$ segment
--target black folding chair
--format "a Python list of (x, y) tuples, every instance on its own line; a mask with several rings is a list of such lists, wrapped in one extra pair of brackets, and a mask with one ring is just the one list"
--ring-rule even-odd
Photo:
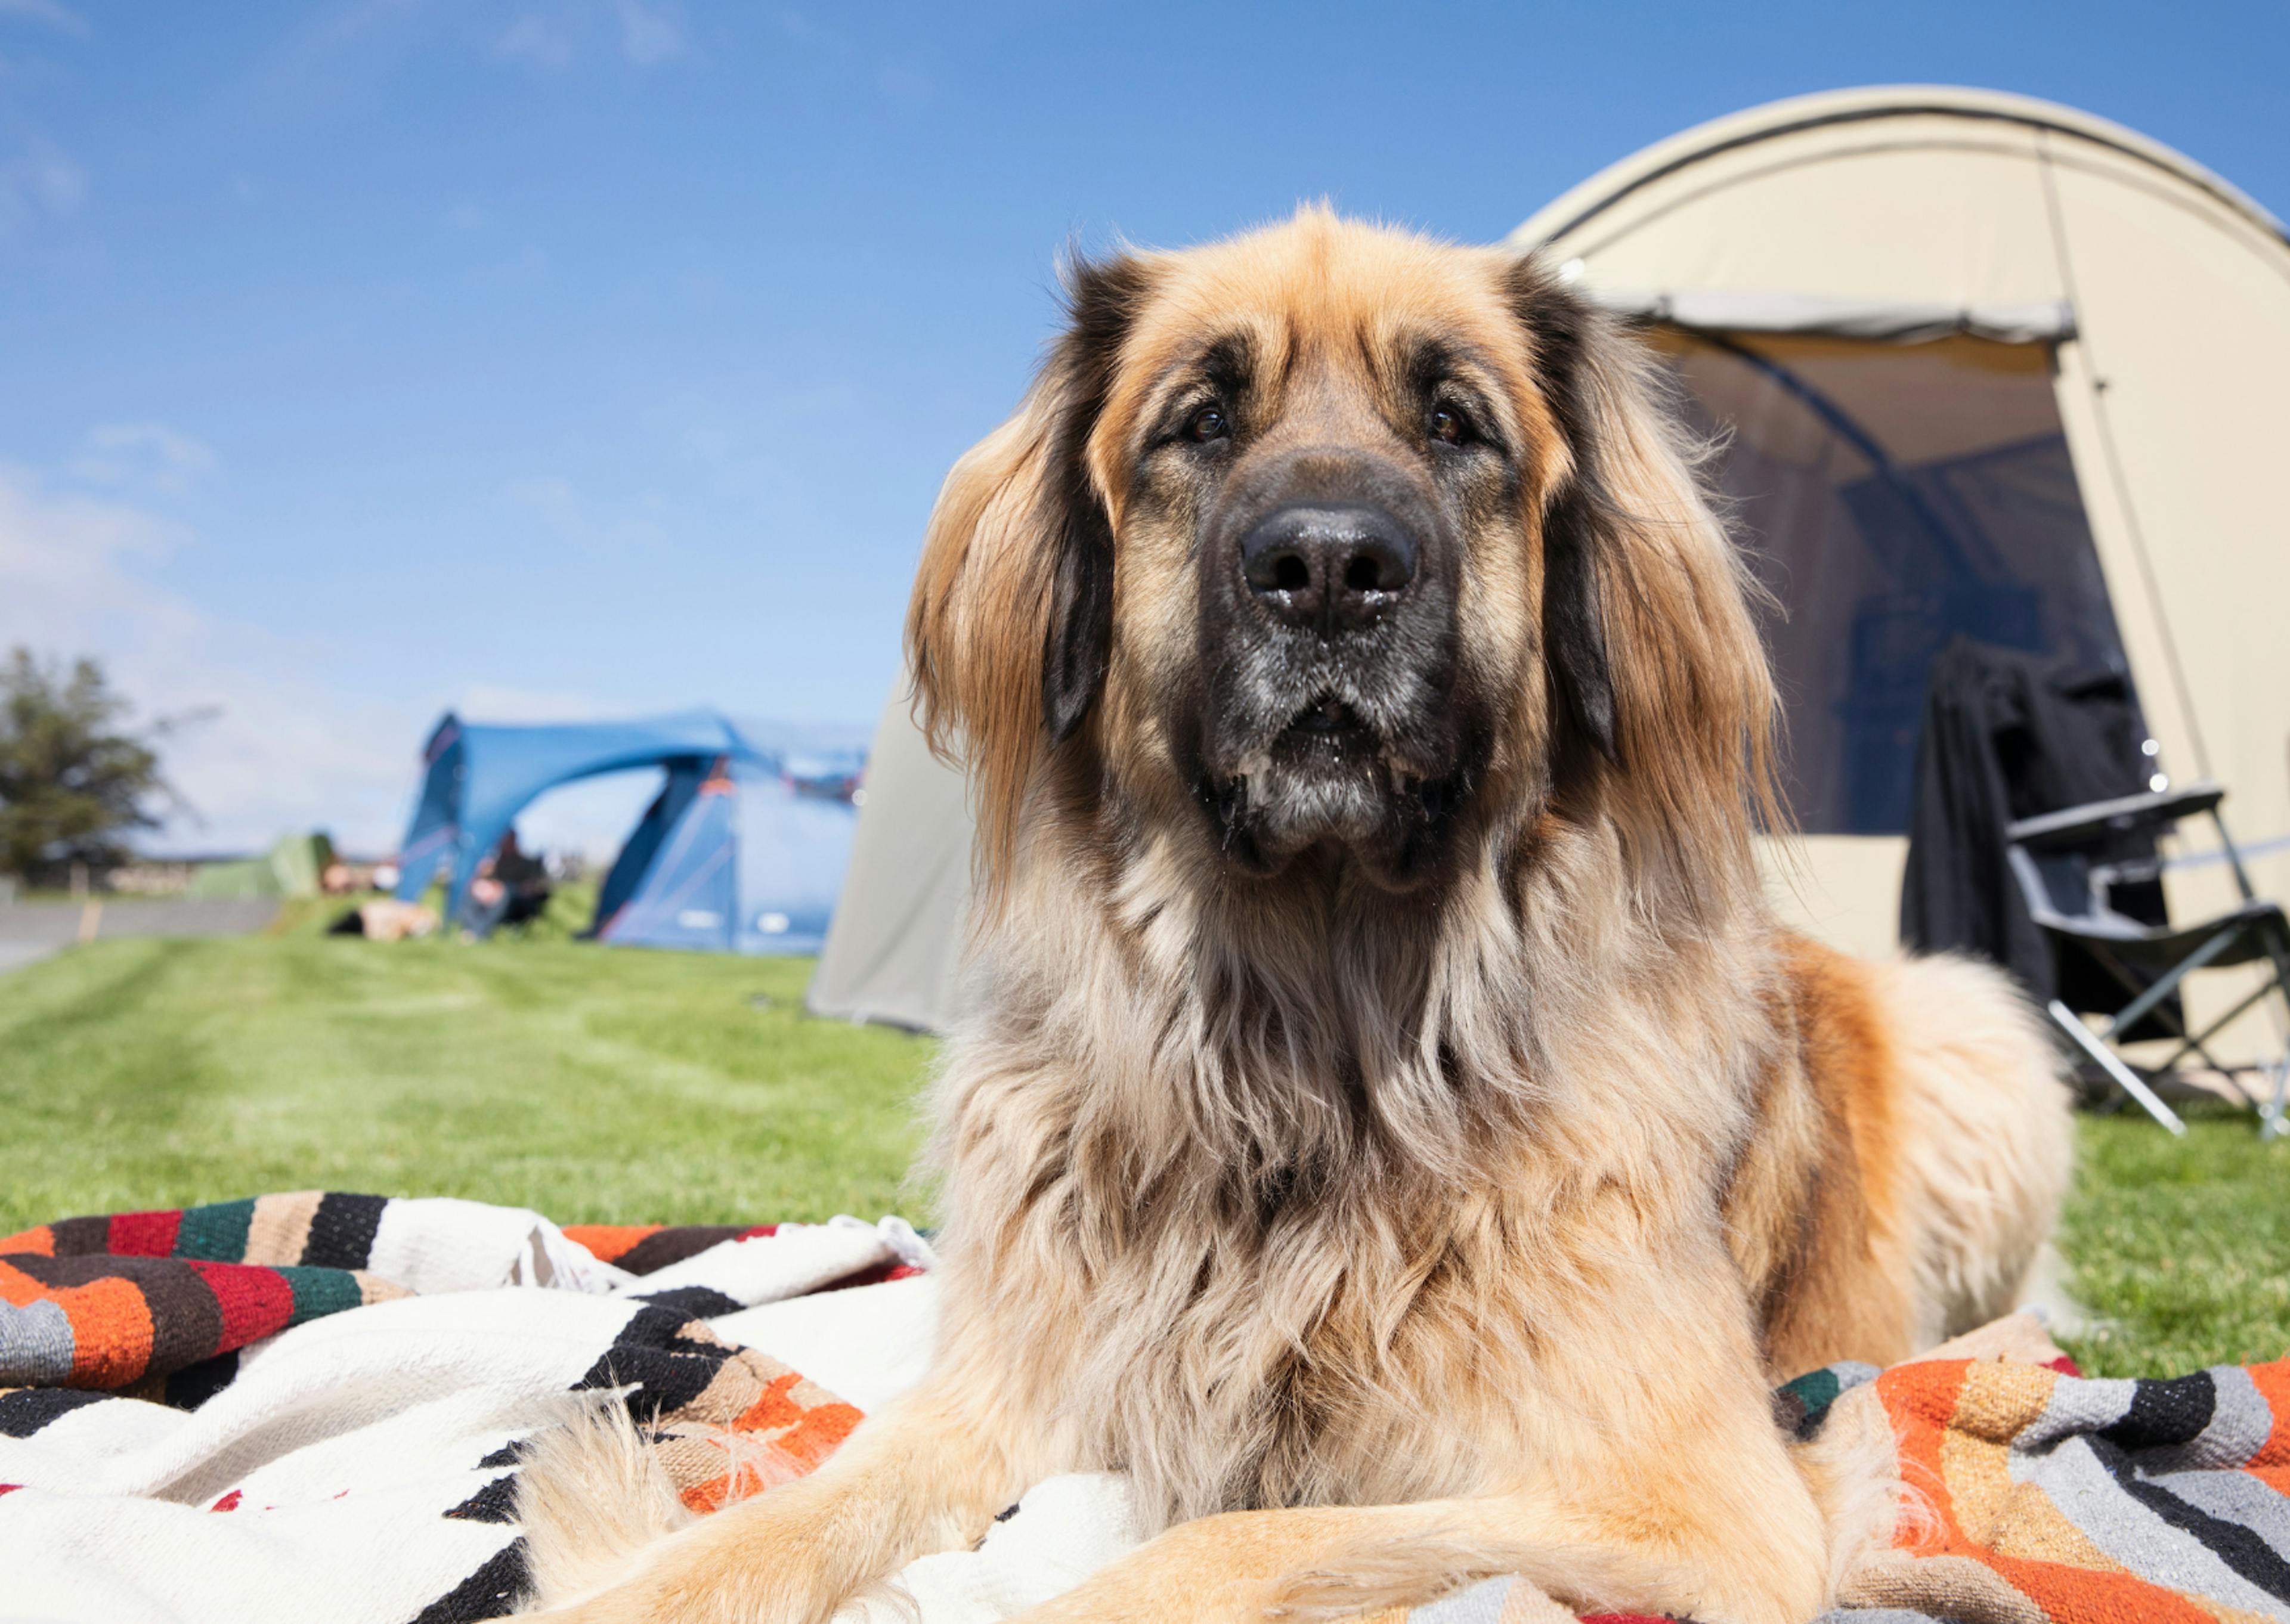
[[(2014, 822), (2006, 829), (2008, 861), (2035, 920), (2062, 954), (2085, 954), (2123, 987), (2130, 999), (2095, 1032), (2061, 1000), (2052, 999), (2048, 1012), (2068, 1037), (2147, 1113), (2176, 1135), (2185, 1125), (2113, 1045), (2143, 1020), (2160, 1022), (2180, 1044), (2155, 1072), (2169, 1072), (2191, 1053), (2221, 1074), (2232, 1075), (2205, 1046), (2229, 1023), (2272, 993), (2290, 1017), (2290, 924), (2278, 904), (2255, 897), (2241, 858), (2218, 811), (2226, 791), (2216, 784), (2201, 784), (2085, 805)], [(2092, 848), (2128, 832), (2163, 833), (2182, 818), (2208, 814), (2243, 900), (2233, 911), (2195, 924), (2148, 925), (2126, 917), (2110, 904), (2115, 884), (2156, 878), (2161, 863), (2096, 861)], [(2189, 1032), (2172, 996), (2196, 970), (2260, 962), (2268, 964), (2271, 973), (2231, 1009), (2198, 1032)], [(2290, 1132), (2283, 1109), (2290, 1081), (2290, 1021), (2277, 1020), (2285, 1049), (2272, 1065), (2271, 1097), (2260, 1105), (2262, 1138)]]

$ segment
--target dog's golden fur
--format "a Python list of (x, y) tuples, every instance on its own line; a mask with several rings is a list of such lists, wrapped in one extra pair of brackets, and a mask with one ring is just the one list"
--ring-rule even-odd
[[(1171, 1530), (1030, 1621), (1317, 1617), (1429, 1598), (1476, 1574), (1517, 1571), (1566, 1601), (1762, 1622), (1809, 1618), (1873, 1521), (1853, 1460), (1791, 1451), (1771, 1420), (1769, 1383), (1833, 1358), (1889, 1362), (2007, 1308), (2061, 1194), (2069, 1133), (2047, 1046), (1998, 978), (1963, 964), (1849, 961), (1774, 926), (1752, 856), (1775, 704), (1742, 568), (1632, 345), (1534, 266), (1306, 211), (1284, 226), (1186, 253), (1131, 253), (1077, 280), (1075, 324), (1021, 410), (953, 470), (931, 524), (908, 631), (925, 724), (972, 766), (984, 866), (967, 964), (967, 1017), (943, 1061), (933, 1159), (944, 1176), (944, 1319), (931, 1376), (816, 1474), (603, 1564), (541, 1577), (581, 1620), (814, 1620), (917, 1555), (965, 1541), (1040, 1476), (1096, 1466), (1125, 1468)], [(1428, 342), (1466, 378), (1507, 461), (1457, 488), (1462, 543), (1453, 681), (1492, 718), (1444, 846), (1381, 874), (1316, 847), (1262, 875), (1235, 867), (1186, 778), (1180, 695), (1200, 678), (1200, 488), (1151, 438), (1210, 340), (1246, 347), (1260, 444), (1410, 450), (1409, 356)], [(1392, 740), (1393, 782), (1429, 772)]]

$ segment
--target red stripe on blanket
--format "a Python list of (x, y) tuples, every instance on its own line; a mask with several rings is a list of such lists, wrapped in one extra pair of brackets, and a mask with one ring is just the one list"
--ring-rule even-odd
[(6, 1483), (0, 1483), (0, 1496), (15, 1492), (24, 1486), (20, 1484)]
[(232, 1351), (286, 1328), (293, 1311), (293, 1293), (286, 1279), (270, 1268), (188, 1260), (188, 1264), (213, 1293), (221, 1313), (221, 1329), (216, 1354)]
[(869, 1266), (818, 1289), (822, 1292), (836, 1292), (860, 1286), (888, 1283), (913, 1277), (921, 1274), (922, 1270), (910, 1265), (893, 1260)]
[(122, 1212), (109, 1217), (106, 1249), (111, 1255), (164, 1258), (172, 1254), (184, 1216), (180, 1210)]

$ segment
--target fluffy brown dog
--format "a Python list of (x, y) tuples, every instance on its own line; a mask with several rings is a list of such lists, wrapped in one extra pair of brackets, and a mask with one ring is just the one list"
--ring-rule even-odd
[(1285, 226), (1184, 253), (1126, 253), (1070, 276), (1071, 324), (1019, 412), (956, 467), (933, 516), (908, 628), (923, 717), (972, 767), (982, 860), (965, 1022), (938, 1084), (945, 1313), (931, 1376), (816, 1473), (625, 1555), (573, 1450), (526, 1486), (544, 1588), (584, 1620), (814, 1621), (916, 1556), (969, 1541), (1034, 1481), (1075, 1468), (1124, 1468), (1170, 1530), (1029, 1620), (1294, 1620), (1429, 1598), (1474, 1575), (1519, 1571), (1565, 1600), (1758, 1622), (1809, 1617), (1872, 1520), (1841, 1466), (1790, 1451), (1771, 1417), (1769, 1381), (1839, 1357), (1884, 1363), (2008, 1307), (2060, 1196), (2070, 1136), (2049, 1050), (1999, 979), (1959, 963), (1862, 964), (1778, 931), (1752, 857), (1774, 704), (1740, 564), (1629, 340), (1533, 263), (1306, 212)]

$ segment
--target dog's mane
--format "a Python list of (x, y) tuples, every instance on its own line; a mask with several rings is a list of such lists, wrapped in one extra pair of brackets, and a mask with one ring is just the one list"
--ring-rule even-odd
[[(1381, 1380), (1430, 1347), (1400, 1338), (1401, 1318), (1457, 1280), (1505, 1276), (1464, 1266), (1473, 1251), (1528, 1245), (1486, 1200), (1532, 1144), (1549, 1212), (1599, 1203), (1625, 1178), (1646, 1217), (1708, 1201), (1708, 1179), (1732, 1156), (1763, 1054), (1764, 911), (1750, 836), (1769, 789), (1773, 697), (1738, 556), (1695, 484), (1693, 456), (1629, 340), (1536, 266), (1487, 253), (1485, 267), (1513, 312), (1518, 388), (1546, 403), (1563, 439), (1541, 449), (1523, 528), (1545, 551), (1579, 548), (1612, 681), (1604, 751), (1573, 745), (1549, 684), (1522, 692), (1478, 795), (1480, 811), (1456, 867), (1434, 886), (1397, 896), (1333, 864), (1301, 863), (1271, 881), (1233, 876), (1186, 828), (1182, 808), (1119, 759), (1098, 714), (1057, 737), (1036, 674), (1058, 659), (1061, 558), (1092, 540), (1067, 504), (1089, 498), (1084, 414), (1117, 389), (1122, 322), (1152, 294), (1153, 268), (1136, 260), (1076, 273), (1076, 322), (1018, 415), (955, 469), (934, 517), (909, 628), (924, 721), (972, 766), (982, 861), (963, 1028), (939, 1088), (936, 1148), (969, 1323), (997, 1324), (996, 1282), (1036, 1302), (1061, 1292), (1097, 1326), (1083, 1373), (1042, 1372), (1095, 1396), (1077, 1420), (1170, 1516), (1367, 1492), (1402, 1500), (1451, 1489), (1439, 1460), (1381, 1460), (1341, 1427), (1299, 1428), (1294, 1380), (1307, 1339), (1341, 1335), (1359, 1391), (1345, 1408), (1379, 1413), (1421, 1380)], [(1532, 1339), (1519, 1304), (1455, 1301), (1474, 1338)]]

